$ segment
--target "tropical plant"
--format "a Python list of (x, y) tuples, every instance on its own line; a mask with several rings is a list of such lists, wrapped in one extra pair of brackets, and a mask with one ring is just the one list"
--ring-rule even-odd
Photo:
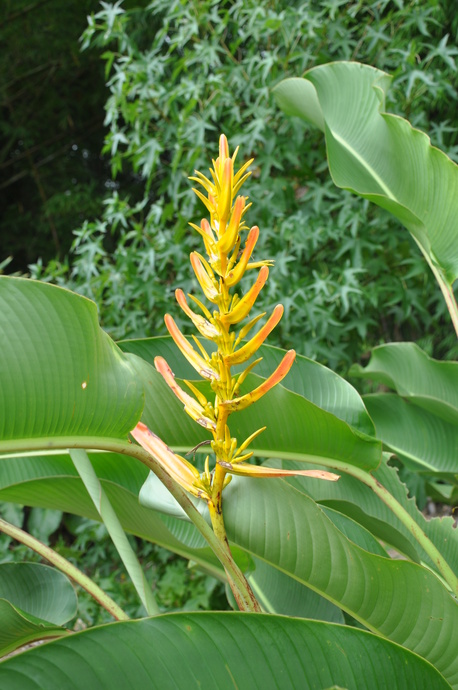
[[(4, 652), (33, 639), (49, 636), (60, 638), (0, 664), (0, 683), (13, 690), (34, 684), (48, 688), (121, 688), (134, 682), (152, 687), (269, 687), (458, 687), (455, 634), (458, 624), (457, 534), (449, 520), (425, 521), (387, 460), (363, 401), (354, 388), (330, 370), (300, 355), (288, 375), (295, 354), (261, 344), (282, 314), (280, 306), (249, 342), (240, 342), (260, 317), (252, 318), (235, 337), (231, 327), (247, 316), (268, 275), (265, 259), (250, 261), (259, 230), (254, 225), (245, 236), (245, 197), (236, 196), (250, 161), (236, 174), (224, 137), (210, 179), (195, 173), (206, 194), (198, 193), (211, 215), (195, 228), (203, 238), (208, 258), (192, 253), (191, 263), (207, 300), (218, 308), (213, 313), (193, 295), (201, 314), (192, 311), (180, 290), (176, 299), (200, 332), (217, 346), (211, 353), (198, 338), (185, 339), (169, 316), (165, 319), (172, 336), (114, 343), (98, 325), (96, 306), (86, 298), (49, 284), (13, 277), (0, 277), (2, 355), (0, 410), (1, 499), (63, 510), (103, 519), (134, 582), (147, 618), (129, 621), (123, 609), (78, 569), (40, 542), (2, 518), (0, 530), (38, 552), (86, 590), (119, 621), (69, 635), (65, 627), (75, 607), (67, 602), (68, 584), (47, 570), (1, 571)], [(240, 612), (162, 614), (123, 530), (161, 544), (229, 584)], [(192, 449), (196, 456), (205, 456), (209, 440), (216, 459), (212, 471), (209, 459), (194, 464), (177, 455)], [(238, 281), (246, 270), (260, 268), (252, 287)], [(391, 559), (390, 547), (406, 558)], [(43, 583), (39, 597), (32, 578)], [(192, 381), (197, 369), (205, 382)], [(173, 340), (186, 355), (186, 361), (176, 351)], [(263, 464), (250, 464), (250, 455)], [(131, 443), (129, 433), (142, 444)]]

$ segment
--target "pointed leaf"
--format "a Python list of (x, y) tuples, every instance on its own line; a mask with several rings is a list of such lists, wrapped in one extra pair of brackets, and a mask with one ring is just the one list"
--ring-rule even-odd
[(285, 690), (325, 688), (333, 686), (346, 687), (352, 690), (404, 690), (409, 687), (418, 690), (445, 690), (449, 687), (440, 674), (430, 664), (404, 649), (369, 633), (353, 628), (311, 621), (258, 614), (222, 613), (160, 615), (156, 618), (107, 625), (78, 633), (65, 640), (56, 641), (0, 664), (0, 685), (11, 690), (43, 688), (47, 690), (86, 690), (91, 687), (100, 690), (123, 690), (134, 683), (138, 688), (189, 690), (193, 688), (217, 688), (221, 690), (264, 690), (268, 688)]
[[(333, 414), (365, 434), (374, 435), (375, 431), (373, 424), (358, 393), (350, 384), (326, 367), (301, 355), (297, 355), (292, 372), (283, 380), (282, 386), (301, 395), (319, 407)], [(182, 355), (170, 337), (166, 336), (139, 340), (125, 340), (117, 344), (123, 351), (133, 353), (153, 365), (155, 356), (163, 356), (178, 379), (195, 379), (195, 372)], [(282, 349), (266, 345), (262, 345), (257, 353), (263, 358), (256, 370), (257, 375), (267, 378), (278, 365), (286, 352)]]
[(25, 612), (59, 626), (66, 623), (76, 615), (77, 607), (77, 599), (75, 591), (70, 581), (62, 572), (47, 566), (35, 563), (2, 563), (0, 567), (0, 597), (19, 607)]
[(2, 355), (0, 361), (0, 452), (27, 448), (26, 439), (33, 447), (32, 439), (57, 438), (76, 436), (125, 439), (140, 417), (143, 406), (143, 383), (137, 379), (126, 357), (99, 326), (95, 304), (84, 298), (58, 287), (25, 279), (0, 276), (0, 347)]
[(382, 383), (393, 389), (401, 396), (406, 399), (451, 423), (458, 424), (458, 362), (444, 362), (432, 359), (414, 343), (390, 343), (372, 349), (370, 363), (364, 368), (354, 364), (349, 373), (352, 375)]
[(0, 656), (7, 654), (24, 645), (36, 640), (40, 640), (52, 637), (56, 637), (67, 634), (67, 630), (48, 621), (37, 618), (23, 611), (18, 607), (5, 600), (0, 598), (0, 619), (2, 623), (0, 630)]
[(373, 394), (364, 396), (366, 405), (376, 425), (377, 435), (383, 442), (386, 447), (396, 453), (407, 466), (416, 471), (452, 476), (458, 474), (458, 423), (450, 423), (420, 407), (394, 394)]
[[(367, 528), (371, 533), (409, 558), (417, 562), (423, 561), (436, 571), (437, 566), (423, 550), (411, 533), (376, 495), (369, 488), (353, 477), (343, 474), (338, 482), (331, 485), (324, 482), (313, 482), (306, 478), (296, 477), (287, 480), (290, 484), (325, 506), (329, 506), (349, 516)], [(441, 553), (454, 572), (458, 574), (458, 530), (454, 529), (454, 521), (452, 517), (426, 519), (418, 509), (414, 499), (408, 498), (406, 486), (400, 481), (397, 470), (387, 464), (388, 453), (384, 455), (381, 466), (372, 474), (406, 510)], [(296, 461), (293, 466), (301, 466)]]
[(0, 565), (0, 656), (32, 641), (63, 635), (68, 632), (61, 626), (76, 615), (77, 601), (75, 591), (69, 579), (61, 572), (44, 565), (33, 563), (8, 563)]
[(354, 192), (388, 210), (402, 222), (417, 242), (440, 284), (455, 324), (458, 313), (451, 286), (458, 276), (458, 167), (442, 152), (432, 146), (428, 137), (411, 126), (405, 119), (385, 113), (384, 101), (390, 78), (385, 73), (366, 65), (348, 62), (337, 62), (310, 69), (305, 76), (308, 86), (303, 85), (303, 79), (287, 79), (275, 87), (274, 94), (279, 105), (287, 112), (298, 114), (323, 129), (325, 133), (330, 172), (336, 185)]
[(225, 491), (224, 516), (229, 538), (253, 555), (279, 568), (340, 606), (371, 630), (389, 638), (429, 660), (444, 676), (452, 686), (458, 687), (458, 658), (456, 654), (455, 631), (458, 625), (458, 604), (436, 577), (425, 568), (407, 561), (393, 560), (369, 553), (347, 539), (314, 502), (281, 480), (273, 481), (235, 477)]

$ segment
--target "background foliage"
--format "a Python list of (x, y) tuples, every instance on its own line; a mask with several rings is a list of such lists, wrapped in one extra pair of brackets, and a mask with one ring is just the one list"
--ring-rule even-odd
[[(391, 108), (431, 134), (433, 141), (455, 159), (458, 154), (458, 141), (454, 120), (456, 105), (456, 18), (451, 4), (428, 0), (405, 2), (271, 2), (259, 4), (253, 0), (188, 2), (155, 0), (150, 3), (106, 3), (90, 19), (78, 54), (75, 34), (62, 79), (68, 85), (72, 59), (85, 64), (89, 81), (81, 73), (76, 80), (81, 100), (65, 90), (58, 101), (85, 112), (81, 128), (101, 114), (102, 81), (97, 66), (102, 53), (108, 89), (106, 102), (104, 160), (110, 163), (113, 181), (100, 159), (96, 141), (76, 145), (79, 149), (59, 158), (61, 168), (38, 167), (55, 181), (43, 206), (35, 188), (35, 205), (24, 219), (11, 202), (8, 228), (22, 238), (25, 224), (35, 228), (34, 238), (47, 232), (48, 246), (34, 253), (46, 257), (32, 266), (32, 275), (66, 285), (95, 299), (101, 309), (104, 326), (115, 339), (164, 333), (163, 312), (176, 310), (171, 297), (176, 286), (189, 287), (187, 256), (198, 240), (187, 229), (188, 220), (198, 221), (202, 212), (186, 177), (212, 156), (219, 132), (226, 131), (232, 145), (240, 144), (243, 156), (256, 155), (255, 168), (249, 191), (255, 209), (247, 219), (261, 227), (260, 253), (276, 258), (276, 271), (263, 298), (266, 309), (282, 297), (287, 313), (277, 334), (278, 342), (342, 371), (368, 348), (382, 341), (418, 339), (435, 356), (450, 355), (451, 341), (447, 339), (448, 323), (439, 293), (420, 256), (396, 222), (386, 214), (334, 189), (327, 173), (322, 139), (298, 121), (284, 121), (270, 96), (270, 88), (286, 76), (298, 76), (315, 64), (342, 59), (361, 60), (394, 74)], [(76, 29), (73, 15), (58, 19), (52, 3), (37, 3), (43, 6), (17, 19), (6, 18), (6, 28), (12, 37), (36, 11)], [(78, 225), (70, 254), (62, 260), (48, 262), (55, 250), (50, 211), (60, 203), (65, 211), (55, 229), (62, 250), (68, 247), (70, 227)], [(26, 165), (17, 141), (26, 139), (10, 124), (14, 146), (6, 162)], [(67, 12), (79, 13), (81, 27), (87, 7), (70, 3)], [(31, 141), (47, 136), (28, 125)], [(25, 189), (9, 184), (21, 198), (28, 197)], [(39, 205), (40, 225), (30, 223)], [(64, 170), (71, 160), (80, 173)], [(39, 121), (51, 123), (45, 108)], [(30, 171), (21, 181), (35, 179)]]

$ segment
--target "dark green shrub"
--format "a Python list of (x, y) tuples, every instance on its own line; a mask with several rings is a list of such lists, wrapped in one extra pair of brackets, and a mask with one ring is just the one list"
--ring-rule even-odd
[(315, 64), (342, 59), (361, 60), (393, 73), (393, 108), (430, 133), (434, 141), (455, 158), (458, 153), (458, 137), (452, 122), (457, 93), (453, 85), (456, 50), (450, 37), (453, 20), (437, 1), (351, 3), (343, 2), (288, 2), (280, 0), (260, 4), (255, 0), (181, 2), (177, 0), (154, 0), (145, 8), (124, 10), (120, 2), (109, 4), (90, 18), (82, 47), (103, 49), (110, 94), (106, 104), (107, 135), (103, 152), (110, 156), (114, 181), (101, 220), (84, 223), (76, 232), (69, 262), (32, 266), (33, 276), (58, 282), (87, 295), (103, 306), (103, 324), (114, 338), (164, 334), (163, 315), (167, 310), (182, 320), (172, 297), (175, 287), (191, 290), (186, 258), (198, 240), (188, 228), (188, 221), (198, 222), (202, 212), (186, 178), (214, 153), (219, 132), (224, 131), (232, 144), (256, 156), (249, 192), (258, 214), (247, 216), (248, 223), (261, 226), (259, 253), (276, 259), (276, 271), (263, 297), (264, 309), (272, 308), (281, 294), (287, 312), (278, 331), (278, 342), (341, 370), (379, 341), (423, 338), (421, 343), (438, 356), (448, 348), (440, 324), (449, 324), (438, 288), (418, 252), (398, 223), (383, 213), (334, 188), (327, 173), (321, 139), (298, 121), (284, 121), (270, 97), (270, 88), (287, 75), (300, 75)]

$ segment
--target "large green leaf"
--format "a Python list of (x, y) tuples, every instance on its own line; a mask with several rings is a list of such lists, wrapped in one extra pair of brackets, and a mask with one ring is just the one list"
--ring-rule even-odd
[(0, 685), (11, 690), (62, 690), (86, 690), (91, 687), (100, 690), (122, 690), (133, 687), (182, 690), (205, 688), (252, 690), (295, 690), (299, 687), (308, 690), (337, 686), (351, 690), (404, 690), (409, 687), (418, 690), (441, 690), (450, 687), (436, 670), (424, 660), (385, 640), (357, 629), (311, 621), (258, 614), (222, 613), (164, 615), (151, 619), (112, 624), (78, 633), (66, 640), (59, 640), (6, 661), (0, 664)]
[[(381, 458), (381, 445), (379, 441), (360, 432), (329, 412), (279, 384), (254, 405), (249, 407), (230, 418), (231, 433), (242, 441), (262, 426), (268, 427), (250, 447), (262, 456), (267, 457), (277, 454), (279, 447), (286, 457), (314, 462), (319, 458), (330, 458), (369, 470), (377, 468)], [(145, 405), (141, 419), (166, 442), (175, 449), (186, 452), (202, 441), (209, 438), (209, 434), (193, 421), (184, 413), (182, 404), (175, 397), (162, 378), (150, 364), (135, 355), (131, 355), (133, 365), (145, 386)], [(259, 376), (252, 374), (247, 377), (245, 384), (247, 390), (257, 387), (261, 381)], [(210, 395), (211, 391), (207, 384), (198, 383), (199, 388)], [(299, 368), (294, 375), (299, 379), (303, 371)], [(201, 451), (209, 450), (204, 447)]]
[(452, 477), (458, 473), (458, 424), (446, 422), (441, 418), (394, 394), (374, 394), (365, 396), (365, 402), (376, 424), (377, 434), (387, 448), (395, 452), (406, 465), (413, 470), (431, 474), (439, 474)]
[(33, 563), (7, 563), (0, 565), (0, 655), (5, 654), (21, 646), (34, 640), (58, 636), (66, 634), (66, 630), (61, 627), (77, 614), (77, 598), (72, 584), (64, 574), (47, 566)]
[(33, 447), (33, 440), (46, 438), (61, 439), (81, 437), (96, 439), (125, 439), (140, 417), (143, 406), (143, 384), (135, 375), (128, 359), (98, 325), (96, 305), (84, 298), (61, 288), (25, 279), (0, 276), (0, 451)]
[(423, 133), (413, 128), (405, 119), (384, 112), (385, 94), (391, 81), (387, 74), (366, 65), (347, 62), (338, 62), (313, 68), (306, 73), (304, 79), (296, 78), (285, 80), (276, 86), (273, 93), (279, 105), (286, 113), (301, 116), (325, 132), (330, 172), (336, 185), (354, 192), (388, 210), (400, 220), (411, 233), (439, 281), (456, 327), (458, 327), (458, 313), (451, 286), (458, 276), (458, 167), (442, 152), (431, 146), (429, 138)]
[[(202, 566), (217, 577), (223, 578), (224, 574), (218, 561), (210, 549), (202, 546), (203, 541), (200, 534), (191, 546), (187, 540), (181, 541), (173, 535), (158, 513), (141, 506), (138, 501), (138, 493), (148, 474), (148, 470), (139, 462), (126, 456), (108, 453), (89, 453), (96, 474), (124, 529), (140, 537), (156, 543)], [(57, 509), (98, 520), (100, 517), (81, 480), (68, 454), (56, 454), (31, 457), (3, 457), (0, 463), (0, 500), (16, 502), (28, 505)]]
[[(365, 434), (374, 435), (375, 431), (373, 423), (358, 392), (347, 382), (332, 371), (324, 366), (301, 355), (297, 355), (292, 371), (281, 383), (285, 388), (301, 395), (317, 406), (329, 412)], [(155, 356), (164, 357), (177, 378), (191, 380), (195, 379), (195, 371), (181, 353), (170, 336), (163, 336), (147, 339), (122, 341), (117, 344), (123, 351), (133, 353), (153, 365)], [(259, 376), (268, 377), (278, 365), (286, 352), (282, 349), (266, 345), (262, 345), (257, 352), (256, 357), (262, 357), (262, 361), (257, 366), (255, 371)], [(201, 340), (202, 344), (208, 347), (208, 341)]]
[(283, 481), (259, 480), (234, 478), (225, 493), (224, 515), (229, 538), (253, 555), (277, 567), (337, 604), (370, 629), (381, 634), (426, 658), (441, 671), (451, 685), (458, 688), (458, 661), (455, 638), (458, 627), (458, 604), (436, 577), (425, 568), (407, 561), (393, 560), (369, 553), (350, 541), (334, 525), (316, 503)]
[[(447, 640), (453, 640), (453, 630), (456, 625), (456, 605), (436, 578), (425, 569), (407, 562), (393, 561), (370, 554), (350, 541), (309, 498), (281, 480), (255, 480), (235, 478), (225, 491), (225, 519), (231, 540), (244, 549), (319, 593), (349, 612), (366, 625), (414, 649), (449, 673), (450, 657)], [(113, 505), (117, 509), (123, 526), (147, 538), (151, 538), (204, 565), (211, 564), (210, 555), (202, 549), (192, 550), (171, 534), (156, 513), (138, 505), (135, 495), (114, 482), (123, 480), (131, 487), (135, 482), (137, 494), (144, 477), (144, 469), (123, 456), (111, 456), (99, 453), (92, 456), (95, 469)], [(94, 509), (76, 475), (70, 482), (68, 475), (76, 472), (65, 458), (51, 456), (39, 459), (13, 458), (3, 460), (12, 481), (20, 462), (23, 476), (30, 479), (30, 468), (34, 467), (38, 475), (45, 476), (44, 464), (54, 461), (54, 474), (61, 474), (61, 479), (22, 483), (0, 492), (0, 498), (34, 498), (36, 502), (60, 508), (64, 503), (70, 511), (94, 516)], [(272, 593), (265, 587), (264, 594), (268, 598)], [(433, 637), (437, 644), (431, 651)], [(452, 662), (451, 678), (455, 673)]]
[(371, 353), (371, 359), (365, 368), (355, 365), (351, 368), (349, 374), (381, 383), (396, 391), (399, 395), (450, 423), (458, 425), (458, 362), (442, 362), (431, 358), (414, 343), (390, 343), (374, 348)]
[[(294, 477), (287, 480), (291, 485), (304, 492), (319, 503), (333, 508), (349, 516), (367, 528), (374, 535), (416, 562), (424, 561), (437, 572), (437, 566), (423, 550), (411, 532), (375, 494), (372, 490), (350, 475), (342, 475), (340, 480), (332, 488), (328, 482), (317, 482), (305, 477)], [(380, 466), (373, 474), (374, 478), (384, 486), (413, 519), (436, 547), (455, 573), (458, 573), (458, 530), (454, 529), (454, 521), (452, 517), (426, 519), (418, 509), (414, 499), (408, 497), (406, 487), (400, 480), (396, 469), (387, 465), (387, 453)], [(300, 463), (292, 463), (293, 467), (297, 467)]]
[(8, 601), (0, 598), (0, 618), (1, 622), (0, 633), (0, 656), (7, 654), (24, 645), (36, 640), (40, 640), (51, 637), (56, 637), (67, 634), (67, 630), (57, 625), (31, 615), (21, 610), (21, 608), (12, 604)]
[(265, 612), (270, 613), (282, 614), (295, 617), (307, 618), (336, 623), (344, 623), (344, 617), (342, 611), (334, 604), (322, 597), (312, 590), (270, 565), (259, 559), (253, 559), (254, 569), (246, 576), (258, 601)]
[(77, 605), (77, 598), (73, 587), (69, 579), (59, 571), (44, 565), (33, 563), (5, 563), (0, 565), (0, 598), (6, 599), (26, 612), (38, 618), (42, 618), (56, 625), (63, 625), (76, 615)]

